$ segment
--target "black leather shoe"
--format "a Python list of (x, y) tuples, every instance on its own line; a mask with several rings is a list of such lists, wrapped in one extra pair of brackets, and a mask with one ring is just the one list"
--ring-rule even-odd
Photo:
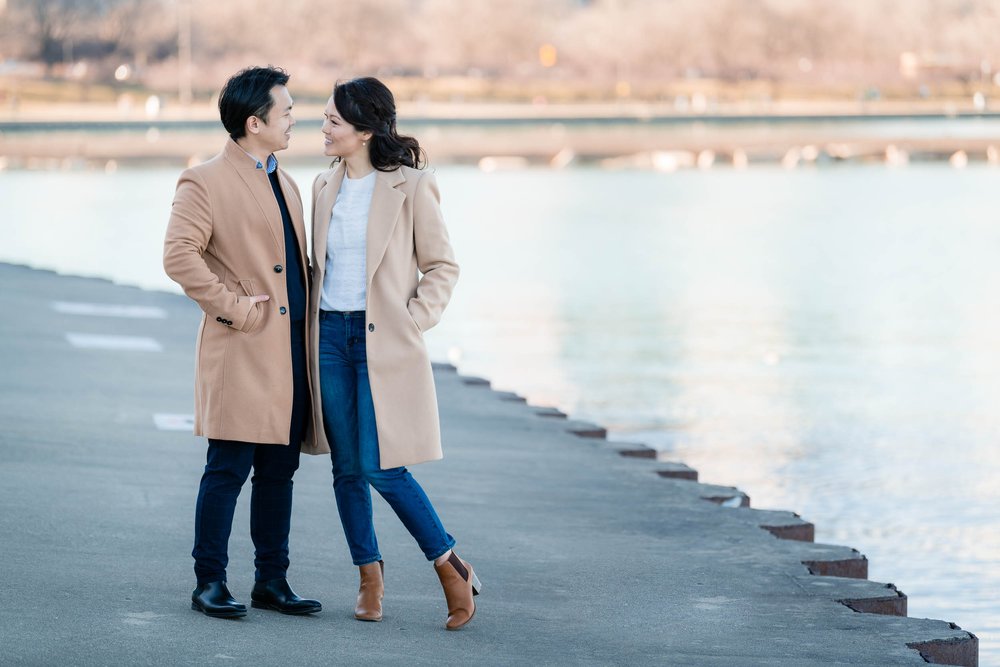
[(247, 613), (246, 606), (236, 601), (228, 589), (225, 581), (217, 581), (198, 586), (192, 594), (191, 609), (201, 612), (210, 617), (229, 618), (244, 617)]
[(274, 610), (284, 614), (297, 615), (315, 613), (323, 610), (320, 601), (301, 598), (292, 591), (285, 578), (280, 578), (262, 582), (256, 582), (251, 594), (251, 606), (255, 608)]

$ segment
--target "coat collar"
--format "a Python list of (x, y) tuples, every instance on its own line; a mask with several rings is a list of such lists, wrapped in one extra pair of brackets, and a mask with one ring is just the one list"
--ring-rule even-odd
[[(346, 164), (343, 160), (339, 160), (331, 165), (331, 168), (326, 172), (324, 189), (331, 185), (335, 185), (335, 189), (334, 194), (336, 194), (342, 181), (346, 174)], [(380, 171), (376, 171), (377, 176), (377, 180), (387, 185), (391, 188), (394, 188), (406, 181), (401, 168), (397, 168), (389, 172)], [(235, 149), (240, 150), (238, 144)]]

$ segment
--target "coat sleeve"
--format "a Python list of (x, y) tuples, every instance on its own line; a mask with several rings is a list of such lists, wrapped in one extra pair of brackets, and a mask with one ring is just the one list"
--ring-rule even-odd
[(441, 213), (439, 192), (435, 177), (432, 173), (424, 172), (417, 184), (413, 206), (413, 224), (414, 244), (418, 268), (423, 275), (418, 283), (415, 296), (410, 299), (407, 305), (408, 311), (421, 331), (426, 331), (438, 323), (450, 299), (459, 276), (459, 267), (455, 260), (448, 233)]
[(180, 285), (187, 296), (194, 300), (208, 317), (222, 319), (227, 325), (245, 332), (250, 332), (261, 315), (259, 305), (227, 288), (207, 264), (203, 256), (212, 239), (213, 225), (213, 213), (211, 201), (205, 182), (195, 170), (187, 169), (181, 176), (178, 182), (164, 244), (163, 266), (168, 276)]

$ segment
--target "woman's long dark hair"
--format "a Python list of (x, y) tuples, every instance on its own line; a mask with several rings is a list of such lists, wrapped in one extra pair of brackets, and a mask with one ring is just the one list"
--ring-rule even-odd
[(371, 131), (372, 135), (369, 145), (369, 156), (372, 164), (378, 171), (391, 171), (402, 165), (419, 169), (426, 164), (425, 154), (415, 138), (401, 135), (397, 132), (395, 103), (391, 91), (380, 81), (373, 77), (363, 77), (336, 84), (333, 93), (334, 104), (341, 117), (358, 131)]

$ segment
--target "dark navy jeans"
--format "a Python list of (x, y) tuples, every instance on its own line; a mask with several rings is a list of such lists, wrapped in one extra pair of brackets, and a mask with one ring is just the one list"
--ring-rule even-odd
[(373, 523), (370, 487), (374, 487), (388, 503), (416, 541), (428, 560), (434, 560), (454, 546), (455, 540), (447, 533), (425, 493), (405, 467), (381, 469), (374, 407), (368, 378), (365, 333), (366, 320), (364, 311), (340, 312), (321, 311), (320, 316), (319, 347), (320, 379), (325, 431), (331, 446), (334, 491), (342, 524), (354, 564), (361, 565), (381, 560)]
[(228, 561), (228, 545), (238, 495), (252, 467), (250, 513), (250, 530), (255, 549), (256, 581), (285, 578), (289, 562), (289, 535), (292, 504), (292, 478), (299, 465), (299, 454), (309, 412), (309, 399), (303, 322), (291, 324), (294, 392), (289, 445), (248, 443), (235, 441), (209, 439), (207, 462), (201, 481), (196, 507), (194, 548), (192, 552), (198, 585), (225, 580)]

